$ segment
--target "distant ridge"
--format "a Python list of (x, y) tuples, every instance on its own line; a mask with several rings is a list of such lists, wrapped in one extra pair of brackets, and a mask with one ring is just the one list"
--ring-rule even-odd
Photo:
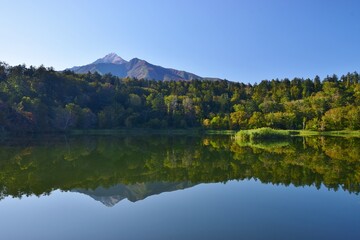
[(76, 66), (65, 70), (70, 70), (76, 73), (98, 72), (100, 74), (105, 74), (110, 73), (115, 76), (123, 78), (128, 77), (142, 79), (146, 79), (162, 81), (167, 81), (192, 80), (196, 79), (203, 80), (207, 79), (216, 80), (222, 80), (215, 78), (204, 78), (189, 72), (168, 68), (165, 68), (160, 66), (154, 65), (142, 59), (134, 58), (129, 61), (127, 61), (122, 58), (115, 53), (110, 53), (103, 57), (98, 59), (92, 63), (82, 66)]

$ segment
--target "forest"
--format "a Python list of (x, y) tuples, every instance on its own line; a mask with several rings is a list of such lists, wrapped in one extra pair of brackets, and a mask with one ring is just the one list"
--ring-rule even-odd
[(340, 76), (330, 75), (321, 80), (318, 75), (311, 79), (298, 78), (265, 80), (254, 84), (246, 84), (238, 82), (202, 80), (182, 81), (161, 81), (115, 77), (110, 74), (101, 75), (97, 73), (77, 74), (71, 71), (56, 71), (52, 68), (19, 65), (11, 66), (0, 62), (0, 131), (19, 132), (41, 132), (64, 131), (75, 129), (112, 129), (135, 128), (174, 129), (182, 128), (217, 129), (221, 130), (230, 129), (234, 130), (267, 127), (279, 129), (304, 129), (322, 131), (350, 129), (355, 130), (360, 129), (360, 75), (356, 72)]

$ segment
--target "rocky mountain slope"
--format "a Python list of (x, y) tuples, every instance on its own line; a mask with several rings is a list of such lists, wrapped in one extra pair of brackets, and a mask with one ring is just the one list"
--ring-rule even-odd
[(77, 66), (67, 69), (73, 71), (77, 73), (97, 72), (101, 74), (111, 73), (112, 75), (117, 76), (122, 78), (129, 77), (133, 77), (139, 79), (144, 79), (164, 81), (168, 81), (189, 80), (198, 79), (200, 80), (204, 78), (194, 74), (184, 71), (169, 68), (165, 68), (160, 66), (154, 65), (144, 60), (134, 58), (129, 61), (123, 59), (114, 53), (110, 53), (104, 57), (99, 59), (90, 64), (82, 66)]

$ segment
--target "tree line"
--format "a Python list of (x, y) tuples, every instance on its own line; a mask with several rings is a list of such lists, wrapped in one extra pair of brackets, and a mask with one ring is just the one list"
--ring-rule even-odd
[(340, 77), (333, 75), (321, 79), (317, 76), (313, 79), (305, 79), (301, 78), (264, 80), (259, 83), (247, 84), (237, 82), (201, 80), (183, 81), (162, 81), (128, 78), (119, 78), (109, 74), (101, 75), (97, 73), (77, 74), (71, 71), (58, 72), (51, 68), (20, 65), (13, 67), (0, 62), (0, 130), (7, 131), (66, 131), (72, 129), (106, 129), (129, 128), (190, 128), (221, 129), (249, 129), (263, 127), (283, 129), (335, 130), (350, 129), (355, 130), (360, 129), (360, 75), (356, 72), (347, 74)]

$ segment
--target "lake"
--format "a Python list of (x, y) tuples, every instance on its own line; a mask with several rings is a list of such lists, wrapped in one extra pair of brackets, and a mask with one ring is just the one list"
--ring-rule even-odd
[(9, 136), (0, 138), (0, 213), (1, 239), (213, 239), (360, 239), (360, 139), (324, 137), (294, 138), (287, 141), (244, 143), (235, 142), (230, 136), (212, 135), (119, 134), (115, 135), (75, 135)]

